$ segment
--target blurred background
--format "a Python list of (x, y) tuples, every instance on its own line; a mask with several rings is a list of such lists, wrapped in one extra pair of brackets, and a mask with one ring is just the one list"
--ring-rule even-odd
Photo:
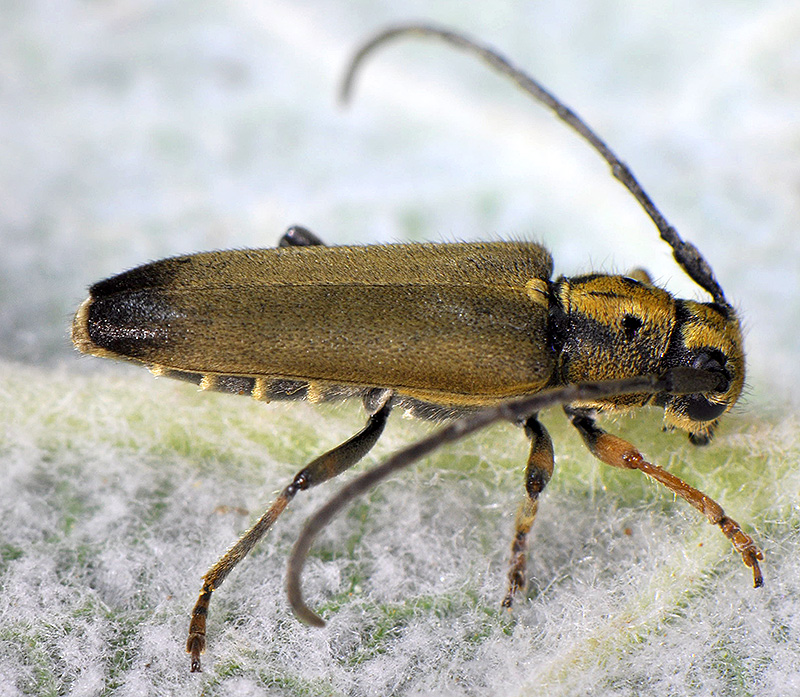
[(678, 295), (703, 296), (675, 267), (651, 224), (594, 153), (544, 111), (475, 61), (433, 42), (405, 41), (386, 47), (362, 73), (353, 104), (346, 111), (336, 104), (337, 85), (345, 62), (358, 43), (388, 23), (420, 18), (453, 27), (498, 48), (578, 111), (631, 167), (669, 220), (705, 254), (746, 323), (752, 399), (787, 400), (798, 384), (800, 299), (800, 10), (794, 2), (660, 1), (640, 4), (606, 0), (557, 3), (511, 0), (486, 3), (304, 0), (292, 2), (26, 0), (5, 2), (0, 14), (0, 357), (25, 363), (50, 365), (72, 359), (66, 327), (91, 282), (155, 258), (215, 248), (273, 246), (288, 224), (305, 224), (331, 244), (522, 237), (543, 242), (554, 253), (557, 273), (620, 271), (645, 264), (656, 279)]

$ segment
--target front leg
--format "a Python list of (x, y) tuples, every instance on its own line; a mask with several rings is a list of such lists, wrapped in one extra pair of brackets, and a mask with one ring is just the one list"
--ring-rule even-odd
[(715, 501), (670, 473), (661, 468), (646, 461), (638, 450), (630, 443), (606, 432), (596, 424), (593, 414), (588, 410), (569, 407), (563, 408), (572, 423), (578, 430), (592, 454), (603, 462), (614, 467), (629, 469), (638, 469), (665, 486), (671, 491), (684, 499), (707, 517), (710, 523), (718, 526), (742, 556), (746, 566), (752, 568), (755, 588), (763, 586), (763, 578), (758, 562), (763, 559), (763, 554), (751, 537), (744, 532), (736, 521), (726, 515), (721, 506)]

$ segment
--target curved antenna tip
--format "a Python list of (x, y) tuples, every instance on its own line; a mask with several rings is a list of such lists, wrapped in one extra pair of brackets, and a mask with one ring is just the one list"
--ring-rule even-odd
[(293, 564), (293, 559), (291, 559), (287, 576), (287, 594), (289, 602), (293, 612), (298, 619), (308, 625), (321, 628), (325, 626), (325, 621), (308, 606), (303, 597), (301, 586), (301, 576), (303, 563), (307, 549), (299, 560), (299, 564)]
[(345, 107), (349, 106), (351, 100), (354, 77), (354, 64), (351, 63), (348, 68), (342, 81), (337, 97), (337, 101), (340, 106)]
[(325, 621), (304, 603), (299, 606), (291, 606), (296, 617), (303, 622), (311, 626), (321, 628), (327, 625)]

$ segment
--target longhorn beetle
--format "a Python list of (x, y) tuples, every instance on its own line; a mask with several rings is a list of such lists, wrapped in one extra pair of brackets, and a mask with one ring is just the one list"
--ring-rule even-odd
[(210, 596), (274, 523), (297, 493), (337, 476), (363, 458), (379, 438), (392, 408), (401, 407), (420, 417), (451, 422), (350, 483), (311, 518), (297, 540), (289, 562), (287, 590), (294, 612), (307, 623), (324, 624), (303, 602), (299, 581), (304, 559), (316, 534), (346, 503), (382, 479), (441, 446), (502, 419), (521, 424), (531, 446), (525, 473), (525, 498), (516, 517), (507, 590), (501, 605), (508, 607), (525, 583), (526, 539), (537, 512), (538, 498), (554, 471), (552, 439), (536, 416), (541, 409), (560, 403), (593, 455), (613, 467), (638, 469), (686, 500), (720, 528), (751, 569), (756, 587), (763, 583), (759, 562), (764, 557), (750, 536), (711, 498), (643, 458), (633, 445), (600, 429), (595, 415), (649, 405), (663, 406), (665, 428), (685, 430), (693, 444), (708, 444), (720, 417), (734, 406), (744, 386), (744, 355), (739, 320), (703, 256), (666, 221), (629, 170), (575, 112), (493, 50), (456, 33), (422, 24), (393, 27), (374, 37), (354, 55), (341, 92), (346, 101), (361, 63), (378, 47), (395, 38), (413, 35), (438, 39), (479, 58), (546, 107), (591, 144), (651, 218), (683, 271), (712, 297), (711, 303), (676, 299), (639, 272), (630, 276), (595, 274), (552, 280), (552, 257), (545, 248), (530, 242), (504, 242), (328, 247), (304, 227), (290, 227), (275, 249), (207, 252), (152, 262), (95, 284), (73, 320), (72, 339), (81, 352), (142, 363), (156, 375), (190, 381), (203, 389), (247, 395), (262, 401), (304, 399), (320, 402), (360, 397), (369, 416), (363, 430), (302, 468), (257, 522), (207, 572), (191, 618), (187, 646), (193, 671), (200, 671)]

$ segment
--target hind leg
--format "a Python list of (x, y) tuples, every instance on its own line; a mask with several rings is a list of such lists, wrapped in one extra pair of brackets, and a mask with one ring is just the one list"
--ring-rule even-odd
[[(261, 517), (204, 575), (202, 589), (192, 612), (186, 650), (191, 656), (191, 672), (201, 671), (200, 654), (205, 651), (206, 619), (212, 593), (218, 588), (233, 569), (269, 530), (296, 494), (339, 475), (362, 459), (376, 443), (382, 432), (391, 410), (391, 391), (383, 390), (374, 410), (363, 429), (348, 440), (318, 457), (298, 472)], [(365, 397), (365, 405), (376, 402), (374, 394)]]

